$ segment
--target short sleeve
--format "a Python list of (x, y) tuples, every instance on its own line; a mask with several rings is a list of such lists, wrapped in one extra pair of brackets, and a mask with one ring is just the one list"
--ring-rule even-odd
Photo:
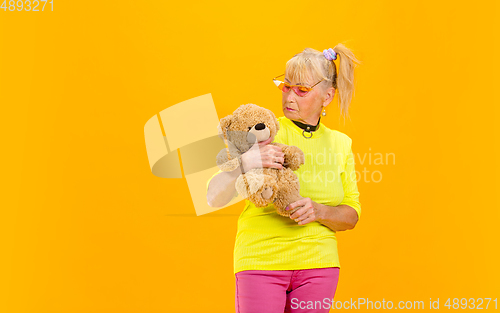
[(359, 200), (359, 192), (357, 186), (357, 181), (355, 169), (355, 164), (354, 157), (352, 152), (351, 145), (352, 142), (349, 138), (349, 144), (346, 150), (347, 154), (345, 160), (345, 169), (343, 173), (341, 173), (341, 178), (343, 186), (344, 194), (344, 198), (340, 205), (347, 205), (351, 207), (356, 210), (359, 220), (361, 213), (361, 206)]

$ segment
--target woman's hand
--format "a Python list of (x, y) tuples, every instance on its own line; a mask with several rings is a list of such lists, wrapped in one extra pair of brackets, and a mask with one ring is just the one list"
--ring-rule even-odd
[(274, 138), (272, 137), (267, 140), (254, 145), (251, 149), (241, 155), (242, 165), (242, 172), (244, 173), (252, 169), (257, 168), (274, 168), (281, 169), (283, 168), (284, 158), (285, 155), (279, 147), (273, 145), (269, 145)]
[(299, 223), (297, 225), (302, 225), (319, 220), (319, 211), (320, 211), (318, 203), (314, 202), (309, 198), (303, 198), (299, 200), (288, 205), (286, 209), (287, 211), (292, 210), (297, 207), (301, 207), (289, 217)]

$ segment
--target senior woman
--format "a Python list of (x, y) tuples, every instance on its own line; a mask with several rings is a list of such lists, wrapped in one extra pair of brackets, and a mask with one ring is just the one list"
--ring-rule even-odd
[[(278, 215), (272, 204), (260, 209), (247, 200), (245, 207), (239, 218), (234, 250), (234, 270), (236, 282), (236, 295), (235, 304), (237, 313), (329, 312), (338, 283), (340, 266), (337, 248), (336, 232), (353, 229), (358, 221), (361, 211), (351, 144), (352, 140), (345, 134), (327, 127), (319, 120), (326, 115), (326, 108), (332, 101), (337, 90), (341, 114), (347, 112), (354, 90), (354, 66), (359, 62), (351, 51), (342, 44), (321, 52), (308, 48), (287, 61), (285, 73), (275, 78), (274, 82), (282, 91), (282, 108), (284, 116), (279, 118), (280, 130), (273, 141), (298, 147), (305, 153), (305, 163), (295, 172), (299, 178), (301, 199), (289, 205), (288, 210), (300, 207), (289, 218)], [(210, 206), (221, 207), (229, 203), (236, 193), (235, 181), (241, 173), (257, 167), (283, 168), (284, 155), (278, 147), (269, 145), (272, 139), (259, 143), (259, 149), (252, 149), (242, 155), (241, 167), (231, 172), (219, 172), (208, 182), (207, 199)], [(337, 75), (336, 60), (340, 63)]]

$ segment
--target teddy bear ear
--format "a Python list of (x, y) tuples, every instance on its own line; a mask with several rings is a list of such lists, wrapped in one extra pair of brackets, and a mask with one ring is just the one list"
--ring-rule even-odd
[(227, 134), (227, 129), (230, 125), (232, 121), (232, 115), (228, 115), (220, 120), (220, 122), (218, 126), (218, 133), (220, 138), (223, 139), (224, 139), (224, 135)]

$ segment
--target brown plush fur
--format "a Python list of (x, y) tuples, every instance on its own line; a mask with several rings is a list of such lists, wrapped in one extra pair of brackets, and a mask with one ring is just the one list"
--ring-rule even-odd
[[(263, 168), (253, 169), (239, 176), (235, 185), (237, 192), (245, 198), (252, 202), (258, 207), (265, 207), (273, 202), (279, 215), (288, 217), (297, 209), (288, 211), (285, 210), (286, 206), (302, 198), (299, 192), (299, 179), (293, 171), (298, 169), (305, 162), (304, 154), (298, 147), (285, 145), (280, 143), (271, 143), (272, 145), (279, 146), (285, 155), (284, 169)], [(224, 171), (231, 171), (237, 168), (240, 164), (239, 158), (256, 143), (276, 136), (279, 129), (279, 123), (272, 111), (265, 109), (254, 104), (247, 104), (239, 107), (233, 114), (221, 119), (219, 126), (219, 136), (225, 140), (228, 148), (221, 150), (217, 157), (217, 165)]]

